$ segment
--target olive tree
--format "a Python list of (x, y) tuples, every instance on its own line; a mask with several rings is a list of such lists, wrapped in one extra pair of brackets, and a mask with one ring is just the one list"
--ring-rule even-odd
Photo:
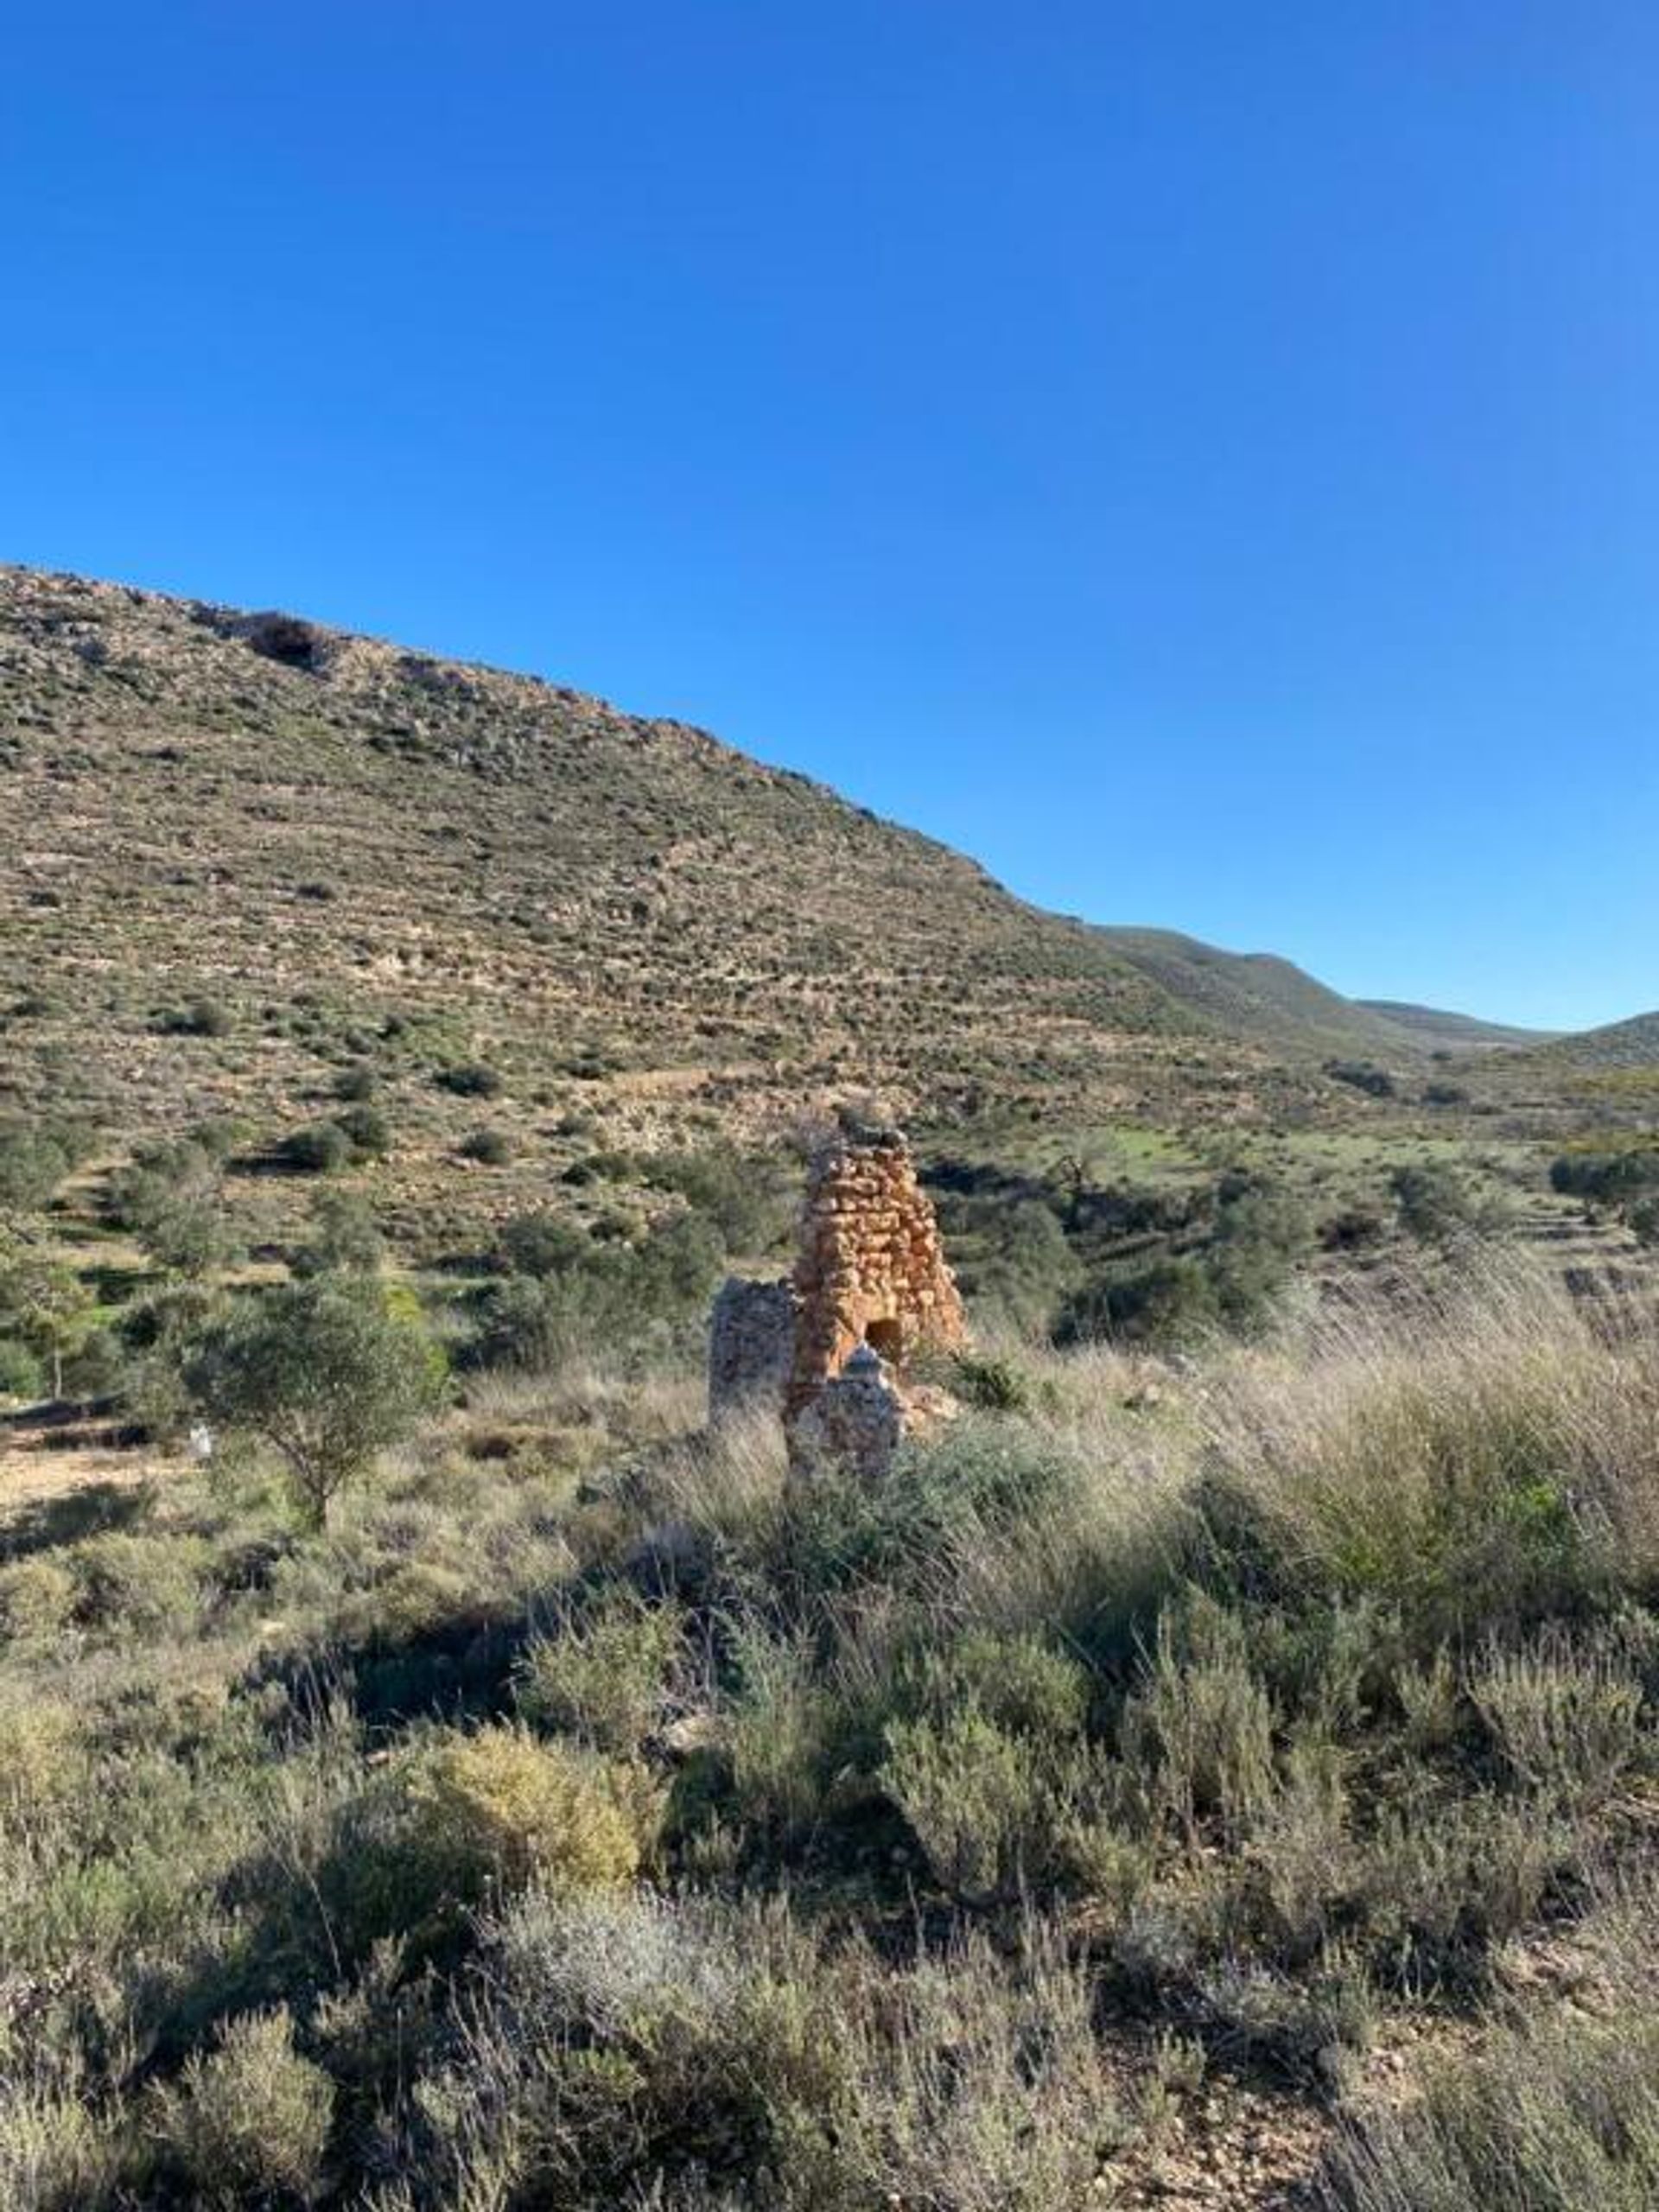
[(416, 1318), (397, 1309), (376, 1287), (321, 1277), (276, 1289), (245, 1304), (203, 1342), (186, 1370), (190, 1394), (210, 1420), (265, 1440), (282, 1456), (300, 1510), (314, 1529), (324, 1527), (330, 1502), (339, 1490), (366, 1470), (378, 1453), (405, 1438), (437, 1399), (442, 1359)]

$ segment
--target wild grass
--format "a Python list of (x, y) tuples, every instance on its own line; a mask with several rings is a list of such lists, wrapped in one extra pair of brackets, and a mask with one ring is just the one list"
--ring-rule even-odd
[[(897, 2202), (940, 2212), (1071, 2212), (1103, 2201), (1180, 2078), (1274, 2080), (1338, 2128), (1319, 2187), (1340, 2212), (1424, 2212), (1490, 2200), (1522, 2212), (1649, 2202), (1659, 2003), (1619, 1948), (1651, 1945), (1659, 1675), (1659, 1346), (1595, 1325), (1541, 1281), (1509, 1271), (1171, 1361), (1004, 1347), (1021, 1388), (904, 1456), (884, 1486), (788, 1480), (774, 1426), (758, 1420), (702, 1433), (695, 1376), (602, 1361), (476, 1385), (340, 1503), (326, 1531), (298, 1526), (258, 1465), (167, 1469), (124, 1503), (13, 1518), (0, 1571), (0, 2193), (22, 2212), (276, 2206), (873, 2212)], [(1408, 2019), (1427, 2052), (1421, 2091), (1395, 2110), (1370, 2097), (1364, 2055), (1376, 2032)], [(1567, 1945), (1622, 2010), (1575, 2018), (1517, 1964)]]

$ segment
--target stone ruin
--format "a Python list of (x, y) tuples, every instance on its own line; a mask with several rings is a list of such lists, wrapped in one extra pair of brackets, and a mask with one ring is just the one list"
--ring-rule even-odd
[(918, 1182), (907, 1141), (899, 1130), (846, 1126), (815, 1161), (804, 1201), (793, 1277), (770, 1282), (729, 1279), (718, 1294), (711, 1320), (709, 1368), (710, 1420), (715, 1425), (741, 1408), (775, 1411), (783, 1420), (794, 1473), (839, 1464), (873, 1481), (884, 1475), (902, 1438), (948, 1419), (956, 1408), (946, 1393), (916, 1378), (918, 1355), (961, 1348), (967, 1340), (962, 1301), (944, 1255), (931, 1205)]

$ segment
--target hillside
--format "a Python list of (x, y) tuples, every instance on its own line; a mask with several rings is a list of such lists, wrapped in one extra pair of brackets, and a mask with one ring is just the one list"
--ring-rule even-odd
[(1116, 953), (1167, 995), (1229, 1033), (1253, 1038), (1287, 1051), (1370, 1054), (1396, 1061), (1419, 1058), (1422, 1045), (1399, 1025), (1338, 994), (1285, 959), (1268, 954), (1233, 954), (1172, 931), (1113, 926), (1100, 933)]
[[(1043, 915), (961, 857), (685, 728), (307, 625), (10, 571), (0, 645), (0, 781), (13, 834), (0, 903), (0, 1834), (10, 1888), (0, 1933), (0, 2206), (7, 2212), (450, 2212), (1081, 2211), (1180, 2202), (1194, 2212), (1429, 2212), (1412, 2174), (1446, 2173), (1437, 2208), (1475, 2203), (1487, 2172), (1541, 2176), (1522, 2210), (1654, 2201), (1659, 2100), (1622, 2050), (1659, 2050), (1652, 1955), (1659, 1378), (1643, 1222), (1548, 1173), (1549, 1136), (1605, 1137), (1646, 1100), (1536, 1053), (1465, 1053), (1455, 1065), (1282, 961)], [(802, 1199), (788, 1117), (868, 1083), (921, 1124), (930, 1208), (890, 1133), (849, 1149)], [(783, 1376), (709, 1400), (755, 1344), (810, 1387), (798, 1421)], [(800, 1307), (760, 1284), (710, 1304), (726, 1272), (779, 1274), (796, 1250)], [(876, 1393), (879, 1464), (825, 1412)]]
[(1389, 1000), (1363, 1000), (1353, 1002), (1366, 1012), (1378, 1016), (1392, 1028), (1402, 1031), (1427, 1049), (1460, 1052), (1488, 1051), (1509, 1048), (1522, 1049), (1549, 1041), (1557, 1033), (1485, 1021), (1467, 1014)]
[[(454, 1149), (482, 1117), (505, 1129), (538, 1183), (582, 1141), (659, 1141), (718, 1120), (773, 1121), (831, 1091), (872, 1087), (923, 1124), (1033, 1115), (1062, 1125), (1128, 1116), (1266, 1123), (1292, 1098), (1304, 1115), (1320, 1111), (1319, 1059), (1335, 1050), (1402, 1051), (1395, 1033), (1281, 962), (1239, 959), (1158, 932), (1098, 930), (1023, 905), (968, 859), (682, 724), (639, 718), (552, 683), (445, 661), (283, 617), (249, 615), (118, 586), (0, 569), (0, 787), (15, 834), (0, 889), (6, 1056), (0, 1104), (79, 1111), (116, 1130), (168, 1128), (214, 1113), (273, 1131), (313, 1114), (346, 1068), (370, 1064), (398, 1126), (397, 1196), (420, 1202), (437, 1166), (461, 1204)], [(488, 1109), (444, 1088), (458, 1071), (483, 1068)]]
[(1612, 1072), (1659, 1070), (1659, 1011), (1553, 1040), (1541, 1057), (1581, 1070)]

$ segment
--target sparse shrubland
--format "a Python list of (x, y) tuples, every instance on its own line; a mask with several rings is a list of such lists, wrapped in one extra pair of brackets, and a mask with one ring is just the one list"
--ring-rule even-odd
[[(1157, 2200), (1343, 2212), (1624, 2212), (1656, 2196), (1659, 1360), (1641, 1247), (1659, 1244), (1655, 1070), (1635, 1024), (1605, 1053), (1461, 1052), (1447, 1017), (1352, 1007), (1283, 965), (1041, 915), (955, 855), (680, 726), (314, 626), (11, 569), (0, 574), (0, 768), (25, 840), (0, 907), (0, 2205), (40, 2212), (1066, 2212)], [(775, 1422), (702, 1430), (703, 1319), (722, 1271), (780, 1265), (792, 1205), (779, 1138), (868, 1084), (910, 1121), (980, 1339), (937, 1375), (966, 1411), (876, 1490), (832, 1476), (791, 1487)], [(1500, 1232), (1548, 1251), (1555, 1277), (1492, 1256)]]
[[(1649, 2201), (1654, 2081), (1653, 1841), (1659, 1745), (1659, 1356), (1650, 1335), (1596, 1325), (1539, 1274), (1506, 1264), (1447, 1272), (1411, 1294), (1210, 1344), (1177, 1364), (1099, 1344), (979, 1356), (1016, 1374), (873, 1490), (830, 1478), (791, 1489), (768, 1423), (700, 1433), (700, 1383), (663, 1332), (613, 1360), (554, 1333), (550, 1363), (467, 1370), (463, 1402), (437, 1405), (424, 1332), (372, 1268), (231, 1299), (179, 1285), (185, 1381), (254, 1440), (205, 1468), (157, 1461), (153, 1481), (15, 1507), (0, 1564), (0, 2187), (23, 2212), (268, 2206), (749, 2208), (749, 2212), (1066, 2212), (1135, 2193), (1202, 2102), (1224, 2177), (1229, 2115), (1253, 2095), (1306, 2119), (1306, 2197), (1339, 2212), (1449, 2212), (1496, 2173), (1516, 2212)], [(538, 1295), (591, 1262), (534, 1223), (503, 1233)], [(1376, 2095), (1367, 2052), (1409, 2034), (1424, 2087), (1403, 2105)], [(1563, 2008), (1550, 1978), (1567, 1955), (1576, 1986), (1617, 1987), (1622, 2023)], [(319, 1237), (356, 1243), (330, 1192)]]

